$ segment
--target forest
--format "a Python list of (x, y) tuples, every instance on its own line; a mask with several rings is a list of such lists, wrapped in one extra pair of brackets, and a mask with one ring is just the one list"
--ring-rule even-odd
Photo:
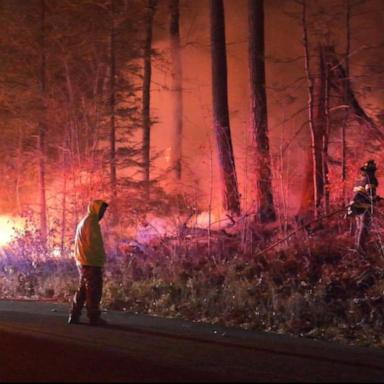
[(108, 257), (106, 268), (102, 308), (165, 316), (376, 347), (383, 347), (384, 301), (384, 203), (375, 204), (366, 252), (359, 252), (354, 245), (355, 219), (346, 213), (361, 166), (369, 160), (377, 162), (378, 196), (382, 190), (384, 126), (384, 42), (381, 29), (384, 18), (384, 2), (380, 0), (0, 0), (0, 178), (0, 298), (71, 301), (79, 279), (72, 255), (76, 225), (86, 213), (88, 203), (94, 199), (105, 199), (110, 206), (101, 224)]

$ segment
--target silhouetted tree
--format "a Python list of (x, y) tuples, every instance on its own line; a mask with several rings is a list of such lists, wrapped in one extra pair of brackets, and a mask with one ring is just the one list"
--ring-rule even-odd
[(145, 26), (145, 30), (144, 53), (143, 57), (144, 63), (143, 74), (142, 97), (142, 116), (143, 138), (143, 160), (144, 184), (146, 196), (149, 197), (150, 185), (150, 168), (151, 162), (150, 155), (151, 133), (150, 102), (150, 94), (152, 70), (152, 41), (153, 21), (156, 10), (157, 0), (148, 0), (147, 4)]
[(251, 128), (254, 169), (256, 174), (258, 219), (263, 223), (274, 221), (276, 217), (273, 199), (272, 185), (271, 162), (269, 148), (268, 128), (267, 99), (265, 84), (265, 61), (264, 38), (264, 0), (248, 0), (249, 20), (249, 62), (250, 82), (251, 104)]
[(47, 239), (47, 214), (46, 191), (46, 168), (45, 164), (46, 160), (46, 135), (47, 129), (46, 120), (47, 104), (46, 106), (47, 88), (47, 68), (46, 64), (47, 58), (46, 31), (46, 5), (45, 0), (40, 0), (40, 34), (39, 38), (40, 60), (40, 70), (39, 79), (41, 95), (42, 109), (42, 113), (40, 117), (39, 126), (38, 145), (40, 158), (39, 159), (39, 179), (40, 201), (40, 229), (43, 242), (45, 243)]
[[(310, 129), (311, 139), (311, 167), (307, 170), (312, 173), (313, 185), (313, 206), (310, 208), (317, 217), (321, 212), (325, 185), (324, 181), (323, 156), (323, 145), (325, 130), (325, 91), (326, 87), (325, 80), (324, 65), (320, 49), (312, 56), (311, 48), (309, 43), (307, 7), (307, 2), (304, 0), (302, 2), (302, 20), (303, 34), (304, 54), (305, 72), (307, 81), (308, 97), (307, 107), (308, 115), (308, 124)], [(307, 204), (308, 200), (303, 203)]]
[(173, 133), (172, 138), (171, 157), (173, 170), (177, 179), (180, 180), (182, 173), (182, 144), (183, 122), (183, 106), (182, 83), (182, 70), (180, 44), (179, 0), (170, 0), (170, 43), (172, 66), (172, 83), (171, 87), (172, 95), (172, 120), (172, 129)]
[(211, 46), (212, 68), (212, 82), (213, 108), (214, 128), (219, 157), (219, 162), (223, 186), (224, 204), (224, 208), (235, 215), (240, 213), (240, 201), (238, 189), (236, 171), (231, 137), (228, 106), (227, 81), (227, 66), (225, 38), (224, 7), (222, 0), (210, 0), (211, 30)]

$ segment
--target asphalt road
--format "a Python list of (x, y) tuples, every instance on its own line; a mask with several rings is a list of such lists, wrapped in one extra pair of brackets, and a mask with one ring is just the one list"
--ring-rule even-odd
[(384, 351), (372, 348), (358, 348), (294, 337), (233, 329), (169, 319), (111, 311), (104, 314), (110, 325), (104, 328), (91, 327), (84, 324), (67, 326), (66, 321), (68, 307), (54, 303), (0, 301), (0, 382), (165, 382), (379, 382), (384, 382)]

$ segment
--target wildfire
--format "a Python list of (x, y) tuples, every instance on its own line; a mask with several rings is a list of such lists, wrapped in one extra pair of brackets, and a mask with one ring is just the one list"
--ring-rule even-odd
[(219, 229), (224, 226), (232, 222), (228, 219), (228, 218), (221, 215), (219, 210), (218, 210), (211, 212), (211, 214), (207, 211), (202, 212), (197, 216), (196, 221), (196, 225), (202, 228), (208, 228), (210, 224), (212, 229)]
[(12, 241), (16, 233), (16, 231), (20, 230), (23, 226), (21, 220), (13, 217), (4, 215), (5, 216), (0, 216), (0, 247), (4, 246)]

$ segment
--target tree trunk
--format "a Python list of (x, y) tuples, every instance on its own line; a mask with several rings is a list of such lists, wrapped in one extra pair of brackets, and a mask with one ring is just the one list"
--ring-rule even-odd
[(152, 38), (153, 20), (157, 4), (157, 0), (148, 0), (146, 19), (146, 26), (144, 48), (144, 64), (142, 94), (142, 115), (143, 137), (143, 161), (144, 185), (146, 197), (149, 198), (150, 192), (150, 151), (151, 131), (150, 108), (150, 92), (152, 68), (151, 66), (152, 48)]
[(314, 211), (313, 206), (314, 208), (314, 193), (313, 170), (313, 157), (312, 148), (308, 146), (306, 153), (305, 165), (303, 183), (304, 187), (302, 190), (301, 198), (300, 207), (298, 215), (303, 219), (310, 219), (312, 216)]
[(23, 172), (23, 166), (22, 168), (23, 160), (22, 156), (23, 152), (23, 131), (21, 127), (19, 125), (18, 132), (18, 137), (17, 158), (17, 162), (16, 167), (17, 165), (17, 170), (15, 190), (15, 194), (17, 211), (18, 215), (21, 215), (22, 211), (20, 195), (20, 188), (21, 176)]
[(219, 163), (223, 186), (223, 193), (224, 197), (223, 201), (225, 209), (233, 214), (239, 215), (240, 211), (240, 202), (234, 158), (229, 121), (227, 85), (227, 68), (225, 38), (224, 8), (222, 0), (210, 0), (211, 20), (211, 44), (212, 66), (212, 85), (213, 103), (214, 127), (219, 157)]
[(330, 132), (329, 104), (330, 99), (329, 88), (330, 81), (329, 80), (329, 67), (326, 61), (326, 57), (322, 48), (321, 49), (321, 74), (322, 82), (321, 87), (324, 89), (323, 94), (323, 111), (324, 116), (322, 116), (324, 119), (324, 131), (322, 137), (322, 160), (323, 182), (324, 208), (324, 212), (326, 215), (329, 213), (330, 205), (329, 170), (328, 163), (328, 152)]
[(63, 178), (62, 195), (62, 204), (61, 211), (62, 209), (61, 226), (61, 238), (60, 253), (62, 258), (64, 256), (65, 246), (65, 241), (66, 225), (67, 219), (66, 215), (67, 207), (67, 179), (68, 177), (67, 170), (66, 149), (67, 151), (66, 144), (66, 140), (64, 140), (62, 155)]
[(40, 7), (41, 14), (40, 21), (40, 53), (41, 57), (39, 78), (41, 95), (43, 107), (43, 111), (39, 123), (38, 145), (39, 157), (39, 179), (40, 201), (40, 231), (43, 244), (46, 244), (47, 238), (47, 216), (46, 193), (46, 187), (45, 176), (46, 172), (45, 167), (46, 145), (45, 141), (46, 139), (46, 107), (47, 109), (46, 100), (46, 26), (46, 5), (45, 0), (41, 0)]
[(251, 128), (254, 168), (257, 186), (256, 195), (258, 211), (257, 217), (262, 224), (276, 220), (276, 215), (273, 198), (272, 185), (271, 162), (269, 148), (268, 128), (267, 99), (265, 85), (264, 17), (264, 0), (248, 0), (249, 18), (249, 65), (251, 93)]
[(180, 44), (179, 10), (179, 0), (171, 0), (170, 7), (170, 47), (172, 63), (172, 83), (171, 87), (172, 95), (172, 120), (172, 129), (173, 133), (172, 138), (171, 156), (172, 168), (177, 180), (181, 180), (182, 170), (182, 144), (183, 122), (182, 77), (182, 70)]
[[(341, 147), (342, 167), (341, 175), (342, 183), (342, 193), (343, 203), (346, 204), (346, 192), (345, 187), (347, 172), (347, 164), (346, 159), (347, 155), (346, 136), (346, 126), (348, 121), (349, 115), (349, 107), (345, 113), (344, 119), (341, 132), (341, 139), (342, 143)], [(350, 22), (351, 16), (351, 7), (350, 0), (346, 0), (346, 41), (345, 64), (345, 76), (349, 81), (349, 58), (350, 54), (351, 32)], [(344, 100), (345, 106), (350, 104), (347, 91), (345, 86)]]
[(117, 193), (117, 182), (116, 159), (116, 84), (116, 50), (115, 45), (116, 41), (115, 20), (115, 0), (111, 0), (111, 19), (110, 42), (110, 178), (111, 200), (111, 215), (113, 224), (117, 222), (117, 216), (114, 208), (116, 203)]
[(350, 111), (353, 111), (355, 115), (360, 121), (364, 125), (368, 128), (378, 141), (382, 143), (384, 142), (384, 134), (381, 130), (367, 114), (356, 98), (349, 78), (344, 67), (338, 59), (333, 46), (326, 46), (324, 50), (328, 64), (330, 68), (330, 84), (337, 92), (339, 96), (344, 100), (348, 100), (348, 104)]
[(308, 42), (307, 7), (306, 0), (304, 0), (302, 14), (303, 37), (305, 58), (305, 70), (308, 87), (308, 122), (311, 135), (312, 167), (313, 189), (313, 205), (312, 209), (315, 217), (319, 216), (321, 209), (321, 205), (324, 192), (323, 167), (322, 151), (325, 119), (324, 106), (324, 77), (321, 68), (321, 55), (319, 49), (319, 56), (316, 60), (316, 73), (313, 73), (311, 67), (311, 59), (309, 41)]
[(312, 120), (311, 125), (313, 170), (314, 174), (313, 176), (315, 191), (315, 197), (314, 201), (315, 215), (318, 216), (325, 208), (325, 191), (327, 183), (328, 173), (328, 166), (327, 162), (328, 156), (328, 136), (326, 132), (326, 98), (327, 80), (325, 70), (324, 59), (321, 48), (319, 48), (317, 73), (314, 77), (313, 82), (312, 97), (313, 101), (311, 106), (312, 110), (311, 116)]

